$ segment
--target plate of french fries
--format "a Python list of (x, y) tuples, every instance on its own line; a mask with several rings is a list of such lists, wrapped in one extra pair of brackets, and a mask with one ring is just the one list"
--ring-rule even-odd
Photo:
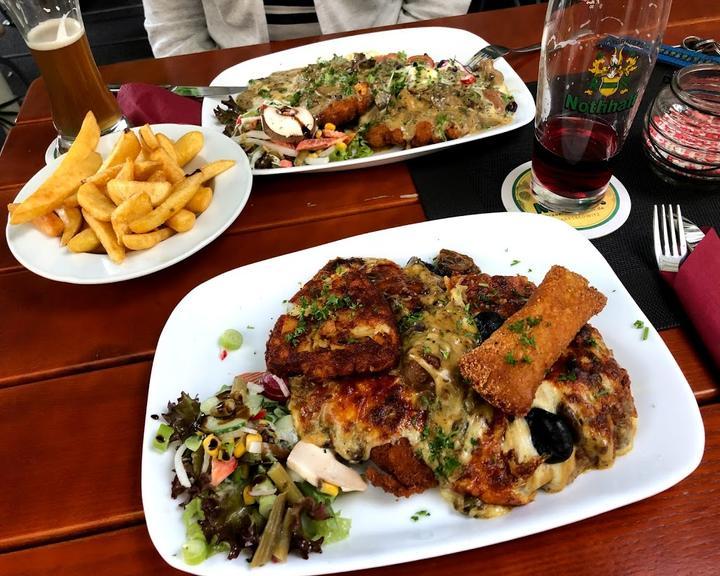
[(67, 153), (49, 163), (28, 182), (8, 208), (10, 214), (6, 231), (8, 245), (18, 261), (34, 273), (53, 280), (82, 284), (101, 284), (131, 279), (161, 270), (191, 255), (215, 239), (234, 221), (245, 205), (250, 194), (252, 176), (246, 154), (226, 136), (205, 128), (173, 124), (148, 125), (101, 137), (95, 117), (89, 112), (76, 139)]

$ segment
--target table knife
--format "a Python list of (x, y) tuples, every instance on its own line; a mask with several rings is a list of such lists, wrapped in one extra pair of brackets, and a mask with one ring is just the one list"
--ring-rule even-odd
[[(158, 87), (166, 89), (176, 94), (183, 96), (196, 97), (196, 98), (226, 96), (239, 93), (246, 90), (248, 86), (189, 86), (167, 85), (157, 85)], [(108, 89), (112, 92), (118, 92), (122, 84), (109, 84)]]
[(683, 216), (683, 227), (686, 239), (687, 244), (690, 251), (692, 251), (699, 242), (704, 238), (705, 234), (699, 227), (689, 220)]

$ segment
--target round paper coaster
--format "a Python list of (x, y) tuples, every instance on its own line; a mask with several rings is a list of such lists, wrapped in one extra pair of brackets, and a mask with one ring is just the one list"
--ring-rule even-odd
[(572, 226), (590, 239), (602, 237), (616, 230), (625, 223), (630, 213), (631, 203), (627, 190), (617, 178), (613, 176), (610, 181), (605, 196), (596, 206), (582, 213), (559, 213), (551, 211), (537, 203), (531, 193), (531, 162), (526, 162), (509, 173), (502, 185), (502, 201), (506, 211), (513, 211), (543, 214), (563, 221)]

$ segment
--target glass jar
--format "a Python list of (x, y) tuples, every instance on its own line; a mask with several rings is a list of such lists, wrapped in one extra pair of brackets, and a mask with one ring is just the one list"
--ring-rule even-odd
[(660, 91), (645, 116), (643, 138), (646, 152), (655, 166), (675, 176), (698, 181), (720, 182), (720, 65), (704, 63), (684, 68), (676, 72), (671, 82)]

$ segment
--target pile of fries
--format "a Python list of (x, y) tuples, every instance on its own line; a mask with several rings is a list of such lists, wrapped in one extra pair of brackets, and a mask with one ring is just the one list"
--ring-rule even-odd
[(188, 132), (175, 142), (162, 133), (155, 134), (148, 124), (139, 129), (139, 138), (132, 130), (125, 130), (105, 160), (95, 151), (100, 138), (100, 131), (93, 113), (88, 111), (78, 136), (56, 170), (40, 187), (21, 203), (8, 205), (11, 224), (31, 223), (47, 235), (60, 238), (61, 245), (76, 253), (85, 252), (106, 253), (113, 262), (120, 263), (125, 259), (126, 250), (146, 250), (175, 234), (188, 231), (194, 226), (197, 216), (208, 208), (214, 192), (209, 185), (212, 179), (235, 164), (234, 160), (221, 160), (208, 163), (188, 176), (183, 169), (204, 147), (203, 133), (196, 131)]

